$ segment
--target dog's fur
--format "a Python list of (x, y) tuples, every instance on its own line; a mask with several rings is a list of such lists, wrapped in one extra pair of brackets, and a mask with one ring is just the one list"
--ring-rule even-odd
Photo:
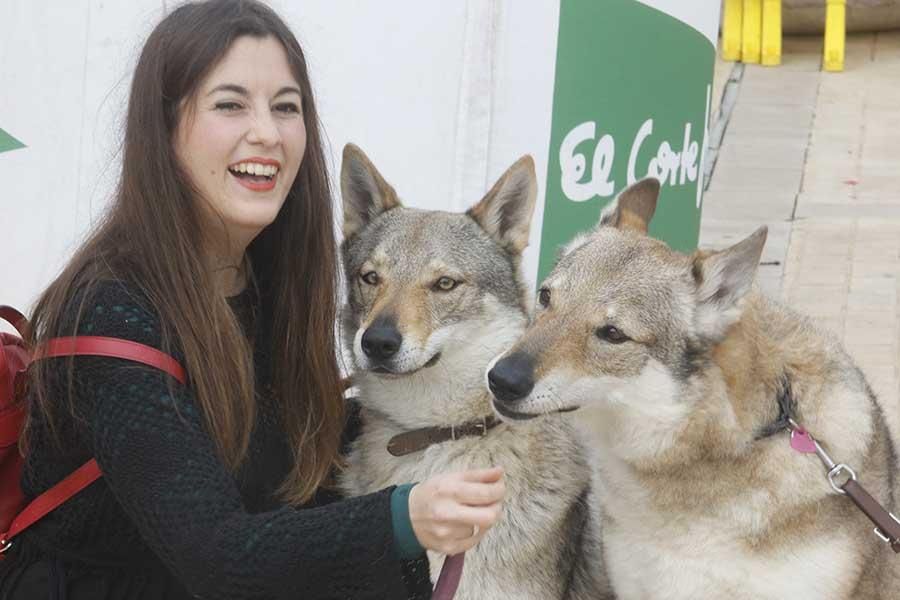
[[(895, 515), (897, 461), (880, 408), (862, 374), (833, 336), (817, 328), (810, 320), (764, 297), (753, 283), (766, 232), (764, 228), (727, 250), (684, 255), (645, 235), (660, 192), (658, 182), (647, 179), (632, 185), (603, 213), (597, 229), (571, 243), (542, 286), (533, 324), (489, 373), (520, 385), (529, 377), (534, 387), (517, 398), (494, 399), (499, 413), (524, 418), (579, 406), (594, 419), (592, 435), (598, 450), (597, 496), (600, 502), (602, 540), (610, 581), (617, 596), (624, 599), (779, 599), (792, 598), (885, 600), (900, 597), (899, 558), (873, 534), (873, 526), (848, 498), (833, 491), (817, 456), (792, 450), (788, 431), (772, 427), (779, 417), (778, 395), (790, 391), (793, 417), (815, 437), (836, 461), (853, 467), (866, 490)], [(516, 355), (517, 370), (510, 372), (508, 359)]]
[[(601, 598), (602, 571), (585, 568), (598, 564), (598, 534), (589, 515), (590, 468), (569, 424), (558, 418), (545, 419), (514, 429), (502, 423), (483, 436), (445, 442), (402, 457), (394, 457), (385, 450), (390, 437), (421, 427), (458, 425), (491, 415), (490, 397), (482, 382), (487, 363), (517, 338), (526, 324), (526, 298), (519, 272), (520, 255), (526, 244), (536, 193), (536, 177), (530, 156), (516, 162), (479, 203), (463, 215), (402, 207), (394, 191), (360, 150), (352, 145), (344, 149), (341, 182), (344, 211), (344, 239), (342, 250), (349, 297), (342, 316), (343, 337), (352, 354), (362, 413), (362, 433), (353, 445), (340, 483), (347, 494), (359, 495), (406, 482), (421, 482), (436, 474), (497, 465), (504, 467), (507, 494), (501, 519), (467, 555), (457, 600)], [(376, 328), (388, 328), (403, 338), (397, 353), (385, 359), (368, 355), (363, 348), (363, 334)], [(429, 552), (433, 581), (445, 557)], [(460, 284), (448, 291), (438, 290), (442, 276)]]

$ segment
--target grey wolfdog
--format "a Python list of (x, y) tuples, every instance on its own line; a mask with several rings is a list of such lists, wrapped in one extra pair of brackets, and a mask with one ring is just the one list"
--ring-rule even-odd
[(900, 598), (899, 558), (873, 534), (873, 525), (842, 491), (850, 491), (849, 470), (837, 469), (833, 488), (823, 463), (798, 425), (809, 432), (828, 456), (855, 469), (858, 481), (884, 508), (895, 511), (897, 463), (883, 415), (864, 377), (837, 341), (806, 318), (764, 297), (753, 283), (767, 231), (763, 228), (727, 250), (684, 255), (645, 235), (657, 203), (659, 183), (646, 179), (625, 190), (602, 215), (597, 229), (572, 242), (539, 290), (537, 311), (526, 333), (495, 363), (487, 375), (497, 411), (509, 421), (580, 407), (594, 418), (593, 439), (598, 451), (597, 497), (600, 503), (602, 544), (610, 582), (621, 599), (784, 599), (793, 598), (886, 600)]
[[(487, 363), (517, 338), (526, 324), (526, 298), (519, 272), (520, 255), (526, 245), (537, 188), (532, 159), (524, 156), (506, 172), (484, 198), (463, 215), (402, 207), (395, 192), (357, 146), (344, 148), (341, 179), (344, 213), (342, 248), (348, 298), (342, 317), (343, 336), (352, 353), (361, 408), (362, 432), (352, 446), (340, 484), (349, 495), (365, 494), (394, 484), (421, 481), (440, 473), (499, 465), (505, 468), (507, 495), (501, 519), (467, 555), (457, 600), (599, 598), (605, 581), (599, 568), (598, 535), (589, 511), (590, 468), (570, 425), (559, 418), (544, 419), (516, 429), (495, 419), (483, 380)], [(433, 581), (443, 564), (444, 556), (428, 552)], [(397, 435), (403, 447), (393, 455), (387, 448)]]

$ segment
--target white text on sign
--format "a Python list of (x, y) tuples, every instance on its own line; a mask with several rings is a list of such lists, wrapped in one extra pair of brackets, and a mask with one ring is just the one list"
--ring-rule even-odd
[[(614, 195), (615, 183), (610, 177), (615, 158), (615, 139), (609, 134), (605, 134), (595, 143), (590, 180), (582, 182), (587, 164), (587, 156), (575, 149), (582, 143), (596, 138), (596, 123), (589, 121), (575, 126), (564, 138), (560, 147), (561, 183), (563, 193), (571, 201), (582, 202), (595, 197), (608, 197)], [(678, 186), (696, 182), (698, 174), (699, 143), (691, 138), (691, 123), (685, 123), (683, 137), (680, 150), (676, 152), (668, 141), (661, 141), (654, 156), (638, 176), (637, 159), (643, 145), (653, 133), (653, 118), (644, 121), (633, 139), (629, 153), (627, 169), (627, 186), (645, 176), (656, 177), (663, 185)]]

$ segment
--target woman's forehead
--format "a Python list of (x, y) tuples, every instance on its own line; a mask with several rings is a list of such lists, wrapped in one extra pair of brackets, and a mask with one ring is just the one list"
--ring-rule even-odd
[(248, 90), (267, 90), (273, 93), (284, 88), (300, 88), (300, 84), (296, 81), (289, 62), (287, 52), (279, 40), (272, 36), (259, 37), (251, 36), (241, 36), (234, 41), (220, 61), (213, 67), (201, 85), (201, 94), (207, 94), (226, 84), (238, 86)]

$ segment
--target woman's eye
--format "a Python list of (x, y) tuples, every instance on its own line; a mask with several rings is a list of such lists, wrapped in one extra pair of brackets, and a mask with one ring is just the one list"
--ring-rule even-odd
[(551, 295), (550, 291), (546, 288), (539, 289), (538, 299), (541, 306), (545, 308), (549, 306)]
[(623, 333), (618, 328), (608, 325), (607, 326), (601, 327), (596, 330), (596, 334), (599, 339), (615, 344), (619, 344), (629, 340), (630, 338)]
[(276, 111), (281, 112), (287, 114), (299, 114), (300, 110), (298, 105), (293, 103), (280, 103), (274, 107)]
[(444, 291), (444, 292), (452, 290), (457, 287), (460, 282), (451, 278), (447, 277), (442, 277), (437, 280), (433, 286), (433, 289), (437, 291)]
[(374, 271), (368, 271), (360, 275), (361, 280), (369, 285), (373, 286), (378, 284), (380, 280), (378, 274)]
[(235, 102), (220, 102), (215, 104), (215, 108), (226, 112), (230, 112), (241, 109), (241, 105)]

